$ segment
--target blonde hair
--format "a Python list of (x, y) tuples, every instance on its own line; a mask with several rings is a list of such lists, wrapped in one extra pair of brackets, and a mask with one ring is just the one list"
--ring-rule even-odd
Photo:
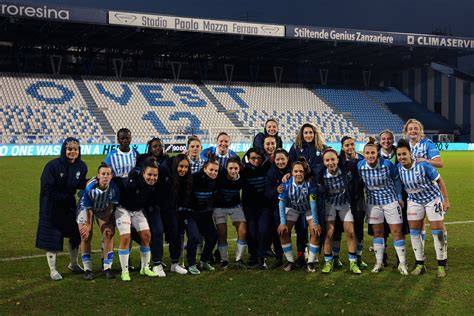
[(407, 135), (407, 129), (409, 124), (414, 123), (419, 125), (421, 138), (424, 138), (425, 136), (424, 132), (424, 128), (423, 124), (419, 121), (415, 119), (409, 119), (405, 124), (403, 128), (403, 134), (406, 139)]
[(314, 124), (310, 123), (306, 123), (304, 124), (303, 124), (298, 133), (296, 137), (295, 143), (295, 147), (300, 148), (300, 150), (303, 146), (303, 130), (308, 127), (312, 129), (314, 134), (314, 138), (312, 144), (314, 148), (320, 151), (324, 151), (324, 144), (325, 142), (319, 129)]

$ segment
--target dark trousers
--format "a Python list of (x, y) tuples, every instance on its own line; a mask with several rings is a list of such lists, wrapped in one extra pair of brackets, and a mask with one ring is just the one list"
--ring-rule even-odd
[(160, 208), (156, 207), (150, 207), (145, 212), (150, 229), (151, 235), (151, 242), (150, 246), (152, 257), (153, 266), (154, 265), (162, 264), (161, 263), (163, 255), (163, 231), (164, 231)]
[(306, 216), (299, 216), (299, 217), (295, 224), (295, 229), (297, 236), (297, 252), (299, 253), (304, 252), (306, 247), (308, 243), (308, 226), (306, 222)]
[(244, 211), (247, 222), (247, 235), (248, 249), (250, 256), (250, 260), (264, 259), (266, 255), (267, 250), (269, 247), (271, 240), (271, 221), (272, 213), (270, 209), (265, 207), (259, 208), (248, 207), (244, 207)]
[(172, 263), (179, 263), (181, 242), (177, 213), (176, 209), (168, 209), (168, 210), (161, 212), (161, 217), (164, 228), (165, 237), (169, 245), (169, 251)]
[(277, 205), (273, 207), (273, 216), (272, 229), (271, 233), (273, 246), (274, 248), (275, 256), (278, 260), (283, 258), (283, 252), (280, 240), (277, 229), (280, 224), (280, 216), (279, 212), (278, 203)]

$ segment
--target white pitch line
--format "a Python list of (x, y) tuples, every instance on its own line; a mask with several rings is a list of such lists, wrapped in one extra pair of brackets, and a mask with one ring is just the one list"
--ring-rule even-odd
[[(45, 257), (45, 253), (40, 255), (34, 255), (24, 256), (5, 258), (0, 258), (0, 262), (16, 261), (21, 260), (37, 258)], [(459, 221), (445, 222), (445, 225), (452, 225), (467, 224), (474, 223), (474, 220), (469, 220), (465, 221)], [(69, 254), (68, 252), (58, 252), (58, 256), (70, 255)], [(93, 253), (99, 253), (102, 251), (98, 249), (96, 250), (92, 250)], [(232, 241), (236, 241), (235, 237), (234, 239), (229, 239)], [(136, 246), (131, 248), (137, 248), (138, 249), (140, 247)], [(424, 226), (429, 226), (429, 223)]]

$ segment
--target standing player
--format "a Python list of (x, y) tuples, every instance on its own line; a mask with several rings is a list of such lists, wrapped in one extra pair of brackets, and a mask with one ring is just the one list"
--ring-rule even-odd
[(379, 156), (395, 164), (397, 163), (396, 148), (394, 144), (394, 136), (392, 131), (388, 130), (385, 130), (379, 133)]
[(40, 205), (39, 218), (36, 240), (36, 246), (37, 248), (46, 250), (46, 255), (50, 271), (50, 276), (53, 281), (62, 280), (61, 274), (57, 271), (56, 264), (57, 252), (63, 251), (63, 238), (69, 238), (69, 245), (70, 263), (67, 267), (74, 272), (83, 272), (82, 268), (77, 263), (80, 241), (81, 240), (75, 218), (76, 209), (76, 203), (75, 196), (76, 190), (85, 188), (86, 182), (87, 166), (81, 159), (79, 140), (69, 137), (62, 144), (60, 157), (53, 160), (47, 163), (41, 175)]
[(425, 214), (429, 221), (434, 241), (434, 246), (438, 263), (437, 275), (441, 278), (446, 276), (445, 265), (447, 250), (443, 232), (444, 224), (444, 214), (450, 207), (447, 190), (444, 181), (434, 167), (425, 161), (418, 162), (413, 159), (408, 142), (404, 140), (398, 141), (397, 156), (399, 161), (398, 168), (402, 182), (408, 194), (408, 217), (410, 228), (411, 240), (416, 259), (416, 266), (411, 275), (418, 275), (423, 274), (426, 270), (424, 263), (424, 247), (421, 236), (421, 231), (424, 225)]
[(193, 174), (201, 170), (206, 160), (201, 157), (202, 147), (201, 141), (198, 137), (193, 135), (193, 136), (189, 137), (187, 143), (187, 149), (185, 153), (187, 156), (189, 160), (191, 173)]
[(240, 158), (235, 152), (230, 149), (230, 136), (225, 132), (220, 132), (217, 137), (217, 147), (211, 147), (207, 148), (201, 152), (201, 158), (207, 161), (209, 153), (215, 154), (218, 163), (220, 167), (220, 171), (225, 171), (225, 167), (228, 159), (232, 156), (237, 157), (239, 160)]
[(89, 280), (93, 280), (91, 257), (91, 247), (93, 216), (97, 219), (104, 243), (104, 247), (102, 257), (105, 258), (103, 262), (103, 270), (106, 278), (111, 279), (115, 277), (111, 270), (113, 258), (113, 239), (115, 228), (114, 207), (119, 203), (119, 190), (116, 184), (112, 181), (112, 170), (107, 164), (103, 163), (99, 166), (97, 176), (89, 181), (79, 203), (77, 221), (79, 230), (81, 237), (81, 244), (82, 260), (84, 268), (84, 279)]
[(226, 269), (229, 263), (228, 254), (227, 231), (227, 216), (230, 216), (237, 233), (236, 256), (235, 261), (239, 267), (245, 267), (242, 258), (247, 246), (247, 228), (245, 216), (242, 207), (240, 192), (244, 183), (239, 173), (241, 168), (239, 160), (231, 156), (227, 162), (226, 172), (218, 174), (217, 183), (217, 190), (215, 199), (214, 222), (216, 226), (218, 238), (218, 249), (220, 253), (221, 261), (221, 267)]
[(155, 137), (148, 141), (147, 146), (147, 151), (145, 154), (141, 154), (138, 156), (136, 165), (139, 166), (149, 157), (153, 157), (155, 158), (158, 165), (162, 164), (169, 158), (168, 154), (164, 153), (163, 146), (162, 142), (160, 138)]
[(263, 145), (263, 149), (266, 157), (269, 161), (273, 163), (275, 159), (275, 151), (277, 148), (277, 141), (275, 136), (267, 136), (264, 138)]
[(292, 250), (291, 237), (291, 230), (300, 216), (304, 216), (309, 227), (310, 235), (310, 239), (307, 272), (316, 272), (316, 261), (319, 251), (319, 237), (321, 230), (317, 214), (316, 195), (316, 188), (310, 177), (310, 170), (305, 161), (298, 161), (293, 163), (291, 170), (292, 175), (286, 183), (283, 191), (279, 196), (279, 201), (280, 223), (278, 230), (282, 246), (287, 262), (284, 267), (284, 271), (292, 271), (295, 267)]
[(111, 167), (113, 172), (114, 177), (125, 178), (127, 177), (129, 173), (136, 165), (138, 153), (135, 149), (130, 148), (131, 139), (132, 139), (130, 130), (126, 128), (121, 128), (117, 133), (117, 141), (119, 144), (119, 148), (113, 150), (106, 156), (105, 163)]
[(158, 166), (153, 158), (148, 158), (144, 163), (141, 170), (132, 170), (128, 177), (119, 182), (120, 194), (120, 202), (115, 212), (116, 225), (120, 234), (119, 257), (122, 270), (121, 279), (124, 281), (131, 281), (129, 273), (129, 247), (131, 240), (131, 226), (133, 226), (140, 235), (141, 243), (140, 249), (141, 265), (140, 274), (152, 277), (158, 276), (149, 266), (151, 256), (150, 245), (151, 235), (149, 226), (146, 218), (144, 214), (145, 209), (152, 206), (156, 203), (155, 196), (157, 194), (155, 185), (158, 179)]
[(372, 271), (375, 273), (382, 271), (383, 267), (384, 241), (384, 218), (389, 225), (391, 232), (394, 238), (394, 246), (398, 256), (399, 261), (398, 270), (403, 276), (408, 274), (406, 262), (405, 243), (402, 227), (403, 220), (401, 206), (403, 203), (401, 195), (401, 186), (399, 176), (396, 167), (389, 161), (378, 157), (377, 145), (375, 143), (373, 138), (364, 146), (364, 160), (358, 162), (358, 170), (361, 177), (365, 184), (367, 192), (367, 215), (369, 224), (372, 224), (374, 233), (373, 245), (376, 257), (376, 263)]
[(264, 149), (264, 138), (267, 136), (274, 136), (276, 140), (276, 148), (282, 148), (283, 144), (281, 138), (278, 134), (278, 123), (276, 119), (272, 118), (269, 118), (265, 123), (264, 131), (257, 134), (254, 139), (253, 142), (253, 148), (257, 148)]

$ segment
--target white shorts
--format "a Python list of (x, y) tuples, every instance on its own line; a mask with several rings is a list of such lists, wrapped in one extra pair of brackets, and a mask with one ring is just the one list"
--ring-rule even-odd
[(117, 208), (115, 212), (116, 226), (119, 231), (120, 235), (129, 234), (131, 233), (131, 224), (138, 231), (149, 230), (149, 226), (146, 218), (143, 213), (143, 210), (130, 212), (121, 206), (117, 206)]
[(312, 219), (311, 211), (309, 210), (304, 214), (295, 210), (296, 209), (286, 207), (285, 214), (286, 212), (286, 220), (296, 222), (298, 219), (300, 215), (305, 215), (307, 221)]
[(442, 203), (440, 198), (436, 198), (436, 199), (424, 205), (418, 203), (414, 201), (408, 200), (407, 207), (407, 216), (409, 221), (421, 220), (427, 217), (429, 221), (440, 221), (444, 219), (444, 213)]
[(368, 204), (367, 207), (368, 224), (380, 224), (384, 223), (384, 217), (388, 224), (403, 224), (402, 209), (397, 200), (391, 203), (384, 205), (374, 205)]
[(227, 223), (227, 215), (231, 216), (232, 222), (246, 222), (246, 219), (241, 205), (238, 206), (230, 208), (218, 208), (214, 209), (213, 214), (214, 222), (216, 225), (219, 224), (223, 224)]
[(354, 218), (352, 213), (351, 211), (350, 204), (348, 203), (341, 205), (337, 206), (326, 202), (325, 207), (325, 220), (328, 221), (334, 221), (336, 220), (336, 216), (339, 215), (339, 219), (344, 222), (354, 222)]

